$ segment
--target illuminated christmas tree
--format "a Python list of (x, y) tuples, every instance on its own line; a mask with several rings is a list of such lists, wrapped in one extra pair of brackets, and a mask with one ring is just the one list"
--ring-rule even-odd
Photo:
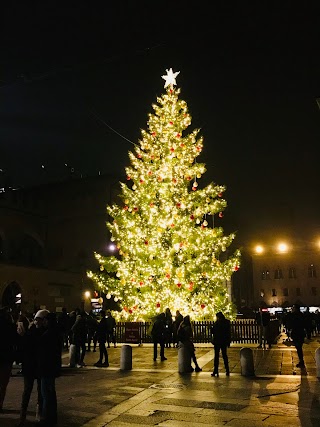
[(131, 166), (126, 168), (127, 182), (121, 184), (123, 205), (108, 206), (108, 213), (114, 220), (107, 225), (119, 252), (119, 256), (104, 257), (96, 253), (100, 266), (100, 273), (89, 272), (88, 275), (108, 296), (112, 295), (122, 305), (121, 318), (135, 320), (145, 320), (169, 307), (174, 314), (178, 308), (184, 315), (188, 314), (194, 319), (213, 318), (215, 312), (222, 311), (229, 317), (233, 317), (234, 311), (226, 286), (232, 275), (239, 267), (240, 252), (236, 249), (233, 255), (226, 257), (226, 251), (236, 235), (224, 236), (222, 227), (210, 227), (209, 222), (213, 223), (212, 217), (217, 214), (221, 217), (227, 203), (223, 198), (224, 186), (211, 184), (202, 189), (198, 188), (198, 181), (206, 170), (204, 164), (195, 162), (203, 147), (203, 138), (198, 136), (199, 130), (185, 133), (191, 121), (186, 102), (179, 99), (180, 89), (176, 88), (176, 77), (180, 72), (173, 73), (171, 68), (164, 77), (166, 93), (157, 99), (157, 104), (153, 106), (154, 114), (149, 114), (148, 131), (142, 130), (142, 138), (135, 147), (135, 153), (129, 152)]

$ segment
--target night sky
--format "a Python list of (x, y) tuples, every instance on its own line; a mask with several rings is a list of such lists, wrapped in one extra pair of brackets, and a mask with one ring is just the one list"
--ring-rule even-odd
[(3, 178), (17, 186), (27, 186), (63, 179), (72, 166), (75, 175), (92, 176), (100, 172), (122, 175), (128, 162), (128, 152), (138, 140), (141, 128), (147, 129), (147, 114), (153, 112), (151, 105), (164, 91), (164, 81), (161, 77), (168, 67), (180, 72), (177, 84), (192, 116), (192, 124), (189, 130), (199, 127), (204, 138), (204, 149), (198, 160), (206, 163), (207, 171), (199, 185), (213, 181), (227, 186), (226, 196), (228, 207), (221, 225), (228, 231), (237, 231), (240, 240), (256, 240), (263, 236), (278, 236), (290, 233), (307, 239), (320, 230), (319, 171), (320, 111), (316, 101), (320, 94), (320, 42), (319, 10), (301, 6), (295, 10), (290, 1), (272, 7), (273, 2), (254, 2), (198, 1), (191, 7), (184, 1), (122, 1), (106, 2), (101, 6), (70, 1), (66, 2), (35, 0), (31, 1), (11, 1), (4, 11), (1, 24), (0, 91), (0, 166)]

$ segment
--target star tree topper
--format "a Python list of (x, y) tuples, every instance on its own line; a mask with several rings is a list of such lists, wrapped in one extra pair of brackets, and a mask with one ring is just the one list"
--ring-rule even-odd
[(162, 77), (165, 81), (165, 83), (164, 88), (165, 88), (170, 85), (176, 85), (176, 78), (180, 71), (174, 73), (172, 69), (173, 68), (168, 69), (170, 70), (166, 69), (167, 75), (163, 75)]

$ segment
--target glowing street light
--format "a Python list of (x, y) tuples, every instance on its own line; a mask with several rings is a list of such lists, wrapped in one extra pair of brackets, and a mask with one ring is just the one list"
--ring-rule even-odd
[(259, 245), (258, 244), (255, 248), (255, 252), (258, 254), (262, 254), (264, 251), (264, 250), (263, 246)]
[(87, 297), (87, 299), (90, 298), (91, 294), (90, 291), (85, 291), (84, 295), (86, 299)]
[(278, 251), (281, 253), (286, 253), (288, 250), (288, 245), (285, 243), (279, 243), (277, 247)]

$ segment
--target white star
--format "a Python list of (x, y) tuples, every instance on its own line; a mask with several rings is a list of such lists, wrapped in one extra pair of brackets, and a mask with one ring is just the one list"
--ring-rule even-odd
[(172, 69), (173, 68), (168, 69), (170, 70), (166, 69), (167, 75), (162, 76), (162, 78), (166, 81), (164, 87), (165, 88), (170, 85), (176, 85), (176, 78), (180, 71), (174, 73)]

